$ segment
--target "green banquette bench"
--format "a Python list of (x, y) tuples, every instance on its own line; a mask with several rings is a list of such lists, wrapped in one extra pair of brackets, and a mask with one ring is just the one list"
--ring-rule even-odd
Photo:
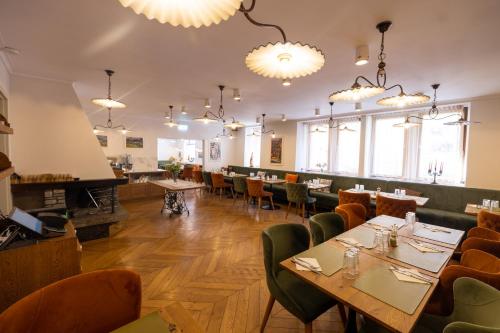
[[(496, 190), (482, 189), (443, 185), (436, 185), (383, 179), (355, 177), (318, 173), (289, 171), (243, 167), (239, 166), (228, 166), (232, 171), (243, 174), (257, 173), (257, 171), (264, 171), (269, 175), (275, 175), (283, 179), (286, 173), (299, 174), (298, 183), (316, 178), (331, 179), (332, 183), (329, 192), (320, 192), (312, 191), (311, 195), (317, 199), (317, 209), (323, 211), (332, 211), (338, 204), (338, 189), (346, 190), (355, 187), (355, 184), (363, 184), (366, 190), (375, 190), (380, 187), (383, 192), (393, 193), (395, 189), (402, 188), (420, 192), (422, 196), (430, 199), (425, 206), (417, 208), (417, 216), (420, 221), (437, 225), (459, 229), (466, 231), (476, 225), (476, 217), (463, 214), (467, 203), (479, 203), (484, 199), (500, 200), (500, 191)], [(276, 202), (287, 203), (285, 185), (273, 185), (272, 189), (266, 184), (266, 190), (271, 190), (274, 194), (273, 198)]]

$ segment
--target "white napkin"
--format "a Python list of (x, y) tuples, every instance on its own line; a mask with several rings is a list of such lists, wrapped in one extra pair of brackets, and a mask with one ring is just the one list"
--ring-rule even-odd
[(432, 246), (427, 246), (424, 244), (419, 244), (412, 242), (408, 242), (407, 244), (415, 248), (421, 252), (426, 253), (441, 253), (442, 251), (436, 249), (431, 247)]
[(354, 246), (359, 247), (363, 246), (362, 244), (355, 239), (354, 238), (342, 237), (337, 237), (336, 239), (344, 246), (348, 248)]
[[(301, 257), (300, 260), (310, 265), (311, 267), (316, 268), (318, 268), (315, 270), (321, 272), (322, 270), (317, 259), (315, 258), (305, 258)], [(301, 265), (296, 263), (296, 269), (300, 271), (311, 271), (311, 270)]]
[[(396, 270), (391, 270), (399, 281), (410, 282), (415, 283), (428, 284), (428, 282), (408, 275), (404, 274), (401, 273)], [(402, 271), (406, 271), (418, 276), (422, 276), (423, 277), (416, 269), (406, 269), (399, 267), (401, 268), (397, 268)]]

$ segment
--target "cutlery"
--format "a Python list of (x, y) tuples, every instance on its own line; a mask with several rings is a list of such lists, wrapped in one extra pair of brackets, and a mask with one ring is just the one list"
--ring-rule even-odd
[(420, 242), (416, 240), (413, 240), (413, 243), (421, 247), (432, 250), (437, 251), (443, 253), (441, 252), (445, 252), (444, 251), (433, 246), (429, 245), (425, 243)]
[(441, 228), (437, 227), (433, 227), (425, 224), (423, 224), (423, 228), (427, 229), (433, 232), (442, 232), (451, 234), (451, 231)]
[(432, 284), (432, 280), (428, 279), (424, 277), (419, 274), (414, 273), (408, 270), (394, 266), (390, 265), (390, 270), (392, 270), (404, 275)]
[(319, 267), (311, 265), (308, 263), (304, 261), (299, 258), (295, 257), (293, 257), (292, 260), (292, 262), (309, 270), (317, 274), (320, 274)]
[(356, 247), (365, 247), (360, 243), (359, 242), (357, 243), (351, 242), (351, 241), (340, 238), (337, 238), (336, 240), (347, 245), (353, 246)]

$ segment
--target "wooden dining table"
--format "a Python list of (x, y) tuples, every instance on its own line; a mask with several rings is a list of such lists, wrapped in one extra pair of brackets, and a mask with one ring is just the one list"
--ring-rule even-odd
[[(359, 274), (356, 279), (349, 279), (344, 276), (342, 268), (330, 276), (309, 271), (298, 270), (291, 258), (285, 260), (280, 263), (281, 267), (289, 271), (305, 282), (316, 287), (349, 308), (348, 322), (345, 328), (345, 333), (357, 332), (356, 323), (356, 312), (374, 321), (392, 332), (400, 332), (404, 333), (411, 332), (423, 311), (439, 281), (439, 277), (452, 255), (458, 244), (454, 245), (414, 236), (410, 225), (404, 225), (398, 232), (398, 248), (392, 248), (386, 253), (380, 253), (371, 246), (359, 247)], [(431, 282), (429, 288), (418, 304), (413, 313), (407, 313), (355, 287), (356, 281), (367, 276), (377, 270), (389, 269), (393, 267), (398, 267), (416, 270)], [(395, 250), (408, 245), (416, 240), (424, 242), (431, 245), (442, 253), (442, 261), (441, 266), (437, 265), (433, 272), (427, 269), (419, 268), (417, 264), (412, 264), (410, 260), (406, 262), (392, 258)], [(335, 237), (340, 238), (356, 235), (366, 240), (365, 236), (376, 231), (377, 227), (366, 223)], [(327, 241), (330, 252), (334, 250), (345, 251), (348, 247), (334, 238)], [(324, 255), (323, 260), (335, 260), (330, 258), (339, 258), (330, 254)], [(391, 285), (387, 285), (388, 281), (384, 281), (385, 288), (391, 289)], [(459, 231), (459, 237), (463, 237), (463, 232)], [(294, 257), (301, 257), (299, 253)]]
[(484, 208), (480, 205), (469, 203), (468, 203), (464, 211), (465, 214), (473, 216), (477, 216), (481, 210), (487, 210), (493, 213), (498, 214), (500, 215), (500, 209), (498, 208), (490, 209)]
[(377, 195), (379, 195), (387, 197), (394, 199), (407, 200), (414, 200), (418, 206), (422, 207), (423, 206), (428, 202), (429, 198), (417, 196), (405, 195), (397, 195), (393, 193), (384, 192), (380, 192), (369, 190), (362, 190), (350, 189), (346, 191), (348, 192), (355, 193), (369, 193), (372, 200), (376, 200)]

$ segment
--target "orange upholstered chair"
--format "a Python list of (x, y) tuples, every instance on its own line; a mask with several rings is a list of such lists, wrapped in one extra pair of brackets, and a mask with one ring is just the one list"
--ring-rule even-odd
[(59, 281), (34, 292), (12, 305), (0, 315), (0, 333), (44, 333), (51, 332), (80, 333), (102, 333), (112, 331), (139, 318), (141, 305), (141, 283), (140, 276), (133, 272), (125, 270), (104, 270), (78, 275)]
[(351, 229), (366, 222), (366, 216), (367, 212), (365, 207), (361, 204), (357, 203), (348, 203), (346, 204), (340, 205), (335, 208), (335, 212), (343, 217), (344, 223), (344, 229), (347, 230)]
[(478, 227), (476, 227), (469, 230), (467, 234), (467, 239), (463, 242), (460, 249), (464, 252), (470, 249), (475, 249), (483, 251), (494, 255), (500, 258), (500, 233), (490, 229)]
[(193, 170), (193, 178), (194, 182), (199, 183), (203, 183), (203, 179), (202, 172), (201, 170)]
[(500, 288), (500, 259), (493, 255), (476, 249), (464, 251), (459, 265), (451, 265), (446, 267), (441, 274), (438, 286), (425, 310), (428, 313), (439, 315), (450, 315), (453, 305), (453, 284), (456, 279), (460, 277), (468, 277), (476, 279), (488, 284), (498, 289)]
[(220, 173), (211, 173), (212, 184), (212, 188), (216, 194), (217, 189), (219, 189), (219, 197), (222, 198), (222, 193), (223, 193), (225, 189), (229, 188), (234, 199), (234, 195), (233, 188), (232, 184), (226, 183), (225, 184), (224, 175)]
[(405, 200), (386, 197), (381, 195), (377, 195), (376, 202), (376, 216), (382, 215), (386, 215), (401, 218), (405, 218), (406, 212), (416, 212), (416, 200)]
[(298, 174), (291, 174), (287, 173), (285, 176), (285, 181), (289, 183), (297, 183), (298, 179)]
[(246, 179), (247, 183), (247, 189), (249, 198), (257, 198), (258, 200), (258, 210), (260, 210), (262, 202), (262, 198), (268, 198), (270, 202), (272, 208), (274, 211), (274, 205), (272, 197), (273, 197), (273, 193), (271, 192), (264, 191), (264, 184), (262, 180), (254, 179), (250, 179), (248, 178)]
[(500, 214), (496, 213), (493, 213), (486, 210), (481, 210), (478, 215), (477, 218), (477, 225), (480, 227), (491, 229), (495, 231), (500, 232)]
[(369, 193), (357, 193), (346, 191), (339, 190), (338, 193), (339, 201), (339, 205), (342, 205), (352, 203), (356, 203), (360, 204), (364, 206), (368, 215), (370, 215), (371, 210), (370, 201), (371, 203), (371, 198)]
[(185, 165), (183, 169), (182, 176), (183, 179), (187, 180), (191, 180), (193, 177), (193, 171), (194, 167), (191, 165)]

